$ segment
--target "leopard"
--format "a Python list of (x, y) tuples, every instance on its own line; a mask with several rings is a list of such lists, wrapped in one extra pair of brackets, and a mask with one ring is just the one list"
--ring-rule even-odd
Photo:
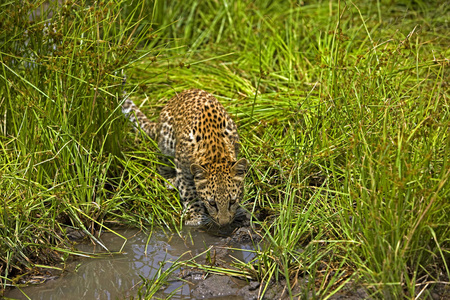
[(223, 227), (232, 224), (239, 212), (244, 193), (244, 181), (248, 166), (247, 158), (238, 158), (240, 150), (240, 141), (236, 125), (221, 103), (210, 93), (200, 89), (190, 89), (174, 95), (164, 106), (161, 111), (157, 122), (151, 121), (129, 97), (125, 97), (122, 106), (122, 112), (134, 125), (135, 129), (143, 132), (149, 137), (157, 142), (161, 155), (158, 173), (178, 190), (180, 200), (183, 206), (184, 225), (206, 225)]

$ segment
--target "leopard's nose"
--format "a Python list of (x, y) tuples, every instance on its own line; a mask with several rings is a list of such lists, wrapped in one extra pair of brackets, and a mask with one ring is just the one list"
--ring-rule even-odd
[(231, 224), (232, 218), (229, 216), (219, 216), (217, 222), (219, 225), (220, 226), (225, 226), (229, 224), (230, 222)]

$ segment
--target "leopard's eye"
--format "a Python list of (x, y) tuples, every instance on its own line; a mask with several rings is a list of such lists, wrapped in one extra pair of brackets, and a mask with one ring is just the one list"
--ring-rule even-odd
[(209, 205), (214, 207), (215, 205), (216, 207), (216, 201), (213, 199), (209, 199), (211, 200), (208, 200)]

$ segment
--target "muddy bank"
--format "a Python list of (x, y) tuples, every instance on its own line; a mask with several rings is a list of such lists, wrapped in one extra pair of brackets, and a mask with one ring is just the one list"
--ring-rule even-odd
[[(234, 239), (222, 236), (227, 232), (217, 232), (211, 234), (202, 229), (185, 227), (180, 235), (166, 230), (157, 229), (149, 234), (133, 229), (115, 229), (115, 233), (106, 232), (101, 235), (99, 239), (109, 250), (110, 254), (101, 246), (88, 243), (81, 243), (76, 246), (78, 250), (94, 254), (102, 254), (96, 258), (78, 258), (67, 260), (65, 265), (61, 264), (56, 267), (64, 267), (64, 272), (45, 270), (24, 276), (16, 282), (21, 288), (14, 288), (5, 292), (4, 297), (16, 299), (68, 299), (108, 299), (136, 297), (139, 288), (142, 284), (142, 278), (150, 279), (156, 277), (163, 263), (162, 269), (166, 270), (178, 259), (189, 259), (202, 253), (209, 248), (218, 263), (225, 265), (236, 259), (248, 262), (254, 258), (253, 250), (254, 245), (251, 241), (240, 239), (243, 231), (238, 231), (233, 235)], [(203, 279), (198, 280), (194, 286), (190, 283), (187, 274), (191, 271), (185, 268), (173, 272), (171, 279), (159, 292), (158, 297), (165, 298), (176, 289), (176, 299), (192, 299), (192, 293), (194, 289)], [(195, 277), (195, 270), (190, 274), (196, 278), (210, 279), (208, 277)], [(79, 238), (83, 236), (77, 236), (74, 231), (73, 236)], [(179, 280), (185, 276), (185, 281)], [(226, 249), (230, 247), (235, 249)]]
[[(78, 299), (125, 299), (138, 296), (138, 291), (142, 284), (142, 278), (149, 279), (155, 278), (160, 268), (166, 270), (178, 259), (186, 260), (196, 257), (195, 262), (201, 265), (230, 269), (236, 269), (233, 264), (236, 259), (245, 262), (251, 262), (255, 257), (254, 251), (261, 243), (261, 236), (250, 229), (249, 223), (230, 232), (226, 230), (206, 230), (198, 228), (184, 228), (180, 235), (159, 229), (153, 231), (150, 235), (134, 229), (117, 229), (116, 234), (109, 232), (102, 234), (100, 239), (112, 253), (108, 253), (98, 245), (82, 243), (77, 246), (80, 251), (103, 255), (97, 258), (78, 259), (68, 262), (63, 273), (47, 272), (28, 276), (27, 282), (36, 284), (10, 290), (3, 296), (15, 299)], [(308, 290), (307, 278), (298, 277), (291, 293), (287, 292), (286, 283), (283, 278), (277, 283), (271, 282), (261, 298), (265, 284), (246, 278), (215, 274), (193, 267), (182, 266), (171, 274), (166, 284), (161, 287), (155, 296), (164, 299), (174, 292), (174, 299), (289, 299), (293, 296), (303, 299), (321, 298), (320, 292)], [(351, 283), (327, 299), (371, 299), (365, 288), (359, 284)], [(443, 285), (435, 288), (431, 293), (431, 299), (450, 299), (450, 289)]]

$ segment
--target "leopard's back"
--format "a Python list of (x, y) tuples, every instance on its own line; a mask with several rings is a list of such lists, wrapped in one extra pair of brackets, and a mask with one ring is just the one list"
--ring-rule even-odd
[(163, 145), (163, 154), (166, 147), (177, 152), (179, 159), (190, 164), (195, 163), (202, 165), (209, 163), (219, 163), (222, 161), (231, 161), (236, 160), (239, 150), (239, 138), (235, 124), (218, 100), (211, 94), (199, 89), (192, 89), (183, 92), (173, 97), (161, 111), (159, 123), (161, 126), (158, 133), (159, 136), (158, 141), (166, 141), (166, 143), (176, 143), (173, 145)]

